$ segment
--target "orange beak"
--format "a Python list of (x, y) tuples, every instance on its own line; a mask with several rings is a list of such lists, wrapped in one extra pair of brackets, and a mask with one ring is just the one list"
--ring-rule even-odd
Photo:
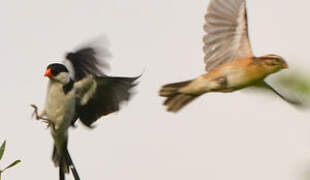
[(52, 77), (51, 68), (48, 68), (45, 73), (44, 76), (47, 77)]
[(283, 66), (283, 68), (287, 69), (288, 68), (288, 64), (286, 63), (284, 63)]

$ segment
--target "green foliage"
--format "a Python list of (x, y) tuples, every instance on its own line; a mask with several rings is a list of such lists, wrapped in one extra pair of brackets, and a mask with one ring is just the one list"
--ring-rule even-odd
[(4, 141), (0, 148), (0, 161), (2, 158), (4, 153), (6, 142), (7, 141)]
[(16, 165), (22, 161), (20, 160), (15, 160), (15, 161), (5, 168), (3, 171), (12, 167)]
[(272, 87), (274, 87), (287, 97), (292, 100), (296, 100), (296, 101), (300, 102), (303, 108), (310, 108), (310, 76), (309, 72), (306, 71), (301, 69), (297, 69), (297, 70), (290, 71), (283, 73), (282, 73), (271, 81), (271, 84), (275, 86)]
[[(1, 176), (3, 172), (4, 172), (8, 169), (15, 166), (16, 165), (21, 162), (20, 160), (16, 160), (13, 162), (5, 168), (4, 169), (0, 169), (0, 180), (1, 180)], [(1, 146), (0, 149), (0, 160), (2, 159), (4, 154), (6, 143), (6, 141), (4, 141)]]
[(310, 93), (310, 85), (308, 75), (306, 74), (303, 75), (299, 73), (291, 73), (291, 75), (289, 76), (284, 76), (280, 78), (279, 79), (279, 83), (282, 84), (287, 87), (295, 90), (297, 93), (308, 94)]

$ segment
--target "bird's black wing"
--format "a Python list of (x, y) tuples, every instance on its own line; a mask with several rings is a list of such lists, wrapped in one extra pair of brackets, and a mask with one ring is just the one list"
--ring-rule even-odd
[(120, 108), (120, 104), (125, 101), (129, 100), (132, 94), (131, 89), (138, 84), (135, 81), (140, 77), (127, 78), (129, 77), (111, 77), (105, 76), (103, 77), (94, 77), (97, 84), (96, 91), (93, 96), (89, 99), (85, 105), (78, 105), (77, 110), (77, 116), (71, 125), (73, 125), (75, 121), (79, 118), (83, 124), (89, 127), (98, 119), (102, 116), (118, 111)]
[(93, 46), (88, 46), (80, 49), (75, 52), (71, 52), (66, 54), (66, 60), (68, 60), (72, 69), (70, 72), (72, 75), (75, 81), (78, 81), (82, 79), (88, 75), (99, 76), (104, 76), (104, 73), (100, 70), (103, 68), (109, 67), (108, 66), (104, 58), (106, 58), (109, 53), (106, 49)]

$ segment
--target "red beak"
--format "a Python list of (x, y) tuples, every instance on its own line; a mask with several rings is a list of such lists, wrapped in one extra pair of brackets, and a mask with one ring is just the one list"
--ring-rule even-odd
[(45, 73), (44, 76), (47, 77), (51, 77), (52, 76), (51, 69), (52, 68), (48, 68)]

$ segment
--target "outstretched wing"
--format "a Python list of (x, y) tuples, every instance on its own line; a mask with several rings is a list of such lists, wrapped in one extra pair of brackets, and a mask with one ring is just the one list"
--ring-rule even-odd
[(98, 119), (102, 116), (118, 111), (120, 108), (120, 104), (125, 101), (129, 100), (132, 94), (131, 89), (136, 85), (135, 81), (138, 77), (131, 78), (125, 77), (111, 77), (106, 76), (102, 77), (95, 77), (96, 87), (95, 92), (91, 96), (85, 104), (78, 105), (77, 110), (77, 116), (72, 124), (79, 118), (83, 124), (89, 127)]
[(247, 57), (252, 57), (253, 55), (250, 45), (248, 34), (246, 4), (246, 0), (211, 0), (210, 4), (208, 8), (207, 13), (205, 17), (206, 21), (204, 28), (206, 34), (203, 40), (204, 42), (204, 50), (205, 56), (204, 60), (206, 64), (206, 71), (210, 71), (220, 65), (236, 59)]
[(107, 58), (109, 54), (107, 50), (108, 49), (106, 49), (102, 47), (91, 46), (87, 46), (81, 48), (75, 52), (71, 52), (66, 54), (66, 59), (64, 63), (66, 64), (69, 69), (70, 72), (72, 77), (75, 81), (78, 81), (82, 79), (88, 75), (91, 75), (95, 77), (98, 76), (104, 76), (104, 73), (100, 70), (103, 68), (109, 67), (108, 66), (105, 58)]

